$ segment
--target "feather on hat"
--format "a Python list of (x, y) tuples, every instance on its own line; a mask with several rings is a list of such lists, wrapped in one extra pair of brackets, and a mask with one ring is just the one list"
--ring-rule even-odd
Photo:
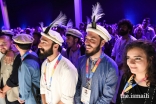
[(56, 27), (60, 25), (65, 25), (66, 19), (66, 15), (64, 15), (61, 11), (59, 15), (48, 27), (44, 28), (42, 26), (43, 32), (41, 32), (41, 35), (46, 37), (50, 39), (55, 42), (61, 46), (62, 46), (62, 44), (64, 41), (61, 35), (59, 35), (61, 34), (51, 29), (52, 27)]
[(92, 20), (91, 24), (88, 24), (87, 27), (86, 31), (88, 32), (89, 31), (93, 32), (99, 35), (100, 36), (107, 42), (111, 39), (111, 37), (107, 30), (103, 27), (97, 24), (96, 22), (101, 18), (103, 18), (101, 17), (105, 14), (101, 12), (103, 12), (103, 11), (100, 4), (98, 3), (94, 6), (93, 6), (92, 10), (92, 14), (91, 18)]

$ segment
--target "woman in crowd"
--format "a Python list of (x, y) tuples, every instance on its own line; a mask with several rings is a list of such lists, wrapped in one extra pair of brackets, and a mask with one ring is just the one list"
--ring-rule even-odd
[(116, 104), (156, 104), (156, 79), (155, 81), (156, 77), (156, 50), (154, 46), (151, 42), (140, 40), (136, 40), (138, 41), (131, 42), (131, 43), (127, 45), (125, 52), (124, 63), (124, 74), (121, 80), (119, 90), (118, 92)]

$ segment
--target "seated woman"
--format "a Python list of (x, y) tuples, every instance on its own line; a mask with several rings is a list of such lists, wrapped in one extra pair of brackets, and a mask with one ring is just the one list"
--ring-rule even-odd
[(153, 44), (147, 41), (143, 40), (136, 40), (138, 41), (131, 42), (131, 43), (127, 45), (125, 52), (124, 61), (124, 74), (122, 77), (120, 84), (119, 91), (118, 91), (116, 104), (156, 104), (156, 63), (156, 52), (155, 48)]

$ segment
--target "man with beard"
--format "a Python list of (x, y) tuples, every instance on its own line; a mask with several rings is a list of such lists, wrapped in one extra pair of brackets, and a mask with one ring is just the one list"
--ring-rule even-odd
[(122, 69), (122, 65), (123, 63), (122, 59), (126, 45), (131, 42), (135, 40), (137, 40), (131, 35), (129, 34), (132, 32), (133, 26), (129, 20), (123, 19), (124, 20), (120, 20), (118, 24), (118, 28), (119, 34), (121, 37), (116, 40), (118, 41), (116, 41), (114, 46), (112, 50), (112, 54), (111, 55), (113, 59), (114, 59), (117, 64), (120, 71), (119, 72), (119, 79), (117, 87), (117, 90), (115, 95), (113, 99), (113, 101), (114, 103), (116, 99), (116, 95), (118, 91), (118, 87), (120, 83), (120, 79), (121, 79), (123, 73), (121, 69)]
[[(18, 99), (19, 92), (18, 89), (18, 68), (20, 65), (20, 58), (18, 54), (18, 53), (13, 52), (11, 46), (13, 42), (12, 43), (12, 39), (13, 33), (11, 31), (7, 30), (3, 30), (0, 34), (0, 52), (5, 55), (1, 58), (0, 77), (0, 89), (1, 87), (0, 94), (0, 104), (19, 104)], [(10, 53), (11, 51), (13, 58), (12, 56), (13, 60), (12, 63), (8, 64), (7, 65), (5, 61), (5, 57), (6, 57), (8, 53)], [(5, 103), (4, 101), (5, 99)]]
[(81, 45), (80, 42), (82, 37), (82, 33), (78, 30), (74, 29), (68, 29), (66, 33), (66, 38), (67, 36), (66, 40), (67, 46), (68, 47), (66, 51), (65, 57), (67, 57), (76, 67), (77, 65), (77, 61), (79, 57), (85, 54), (85, 49), (84, 45)]
[[(105, 28), (101, 26), (96, 23), (95, 18), (100, 18), (95, 16), (97, 15), (93, 15), (92, 22), (92, 23), (87, 25), (87, 34), (85, 40), (86, 51), (84, 56), (80, 57), (78, 61), (78, 65), (77, 68), (79, 76), (78, 78), (78, 82), (76, 90), (75, 99), (75, 104), (109, 104), (111, 101), (115, 92), (115, 90), (118, 78), (118, 69), (116, 63), (108, 56), (102, 52), (102, 48), (106, 42), (108, 42), (111, 38), (111, 37), (108, 32)], [(100, 8), (100, 6), (101, 5), (97, 4), (97, 7)]]
[(19, 52), (21, 57), (20, 57), (22, 62), (18, 70), (18, 74), (19, 88), (19, 98), (18, 100), (20, 104), (22, 103), (29, 104), (37, 104), (36, 97), (36, 93), (37, 93), (34, 86), (35, 86), (39, 88), (40, 78), (40, 68), (39, 59), (36, 53), (31, 50), (32, 42), (33, 44), (34, 39), (33, 37), (27, 34), (20, 34), (14, 37), (13, 38), (13, 39), (15, 46)]
[(119, 68), (120, 69), (121, 69), (122, 63), (122, 55), (124, 54), (124, 50), (127, 44), (135, 40), (137, 40), (131, 35), (130, 34), (132, 31), (133, 27), (130, 21), (125, 19), (121, 20), (120, 20), (118, 24), (118, 29), (120, 37), (121, 36), (116, 42), (112, 50), (112, 55), (111, 55), (113, 59), (114, 59), (117, 64)]
[(67, 59), (60, 54), (62, 46), (62, 45), (64, 41), (60, 34), (58, 32), (51, 30), (48, 26), (47, 28), (43, 28), (44, 32), (41, 32), (41, 36), (42, 34), (38, 47), (40, 50), (40, 54), (43, 55), (41, 56), (46, 58), (46, 59), (43, 63), (41, 69), (40, 91), (41, 92), (42, 102), (44, 104), (73, 104), (74, 100), (73, 101), (75, 92), (78, 76), (77, 71), (74, 65)]

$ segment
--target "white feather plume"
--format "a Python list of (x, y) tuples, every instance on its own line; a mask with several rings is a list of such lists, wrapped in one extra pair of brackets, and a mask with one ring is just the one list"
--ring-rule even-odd
[(95, 22), (96, 22), (101, 18), (103, 18), (101, 17), (105, 14), (101, 12), (103, 12), (103, 11), (100, 4), (98, 2), (97, 5), (94, 6), (93, 4), (92, 11), (92, 16), (91, 17), (93, 22), (94, 15), (95, 17)]
[(45, 27), (44, 26), (44, 23), (43, 22), (39, 22), (41, 28)]
[(91, 19), (87, 16), (86, 15), (87, 23), (87, 24), (91, 23)]
[(60, 25), (65, 25), (66, 21), (66, 15), (61, 12), (60, 12), (59, 16), (50, 24), (50, 27), (56, 27)]
[(73, 23), (71, 19), (68, 21), (66, 28), (67, 27), (68, 28), (72, 28), (73, 27)]

